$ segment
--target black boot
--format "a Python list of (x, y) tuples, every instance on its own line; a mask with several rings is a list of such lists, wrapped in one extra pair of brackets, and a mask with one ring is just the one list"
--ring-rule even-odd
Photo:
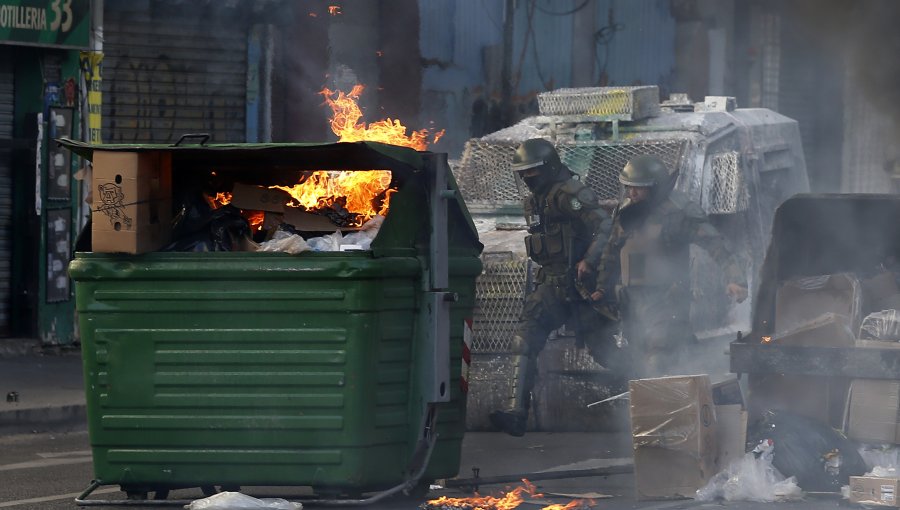
[(494, 427), (510, 435), (517, 437), (523, 436), (526, 431), (531, 392), (534, 377), (535, 361), (526, 355), (515, 355), (513, 359), (513, 378), (506, 409), (496, 410), (489, 414), (489, 419)]

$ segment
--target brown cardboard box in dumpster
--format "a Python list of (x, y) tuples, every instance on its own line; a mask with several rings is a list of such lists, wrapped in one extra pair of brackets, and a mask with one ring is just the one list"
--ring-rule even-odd
[(250, 185), (240, 183), (236, 183), (233, 187), (232, 192), (231, 205), (243, 210), (262, 211), (281, 213), (285, 212), (285, 205), (291, 198), (289, 194), (279, 189), (270, 189), (262, 186)]
[(92, 247), (93, 252), (121, 252), (135, 254), (158, 250), (170, 241), (172, 217), (171, 188), (171, 154), (166, 152), (137, 152), (95, 151), (93, 157)]
[[(900, 381), (892, 380), (862, 379), (854, 379), (851, 384), (845, 422), (845, 429), (848, 437), (858, 441), (876, 443), (900, 443)], [(900, 349), (900, 343), (860, 340), (856, 342), (857, 348), (869, 348)]]
[(630, 405), (634, 454), (636, 496), (639, 500), (693, 498), (696, 490), (704, 485), (716, 471), (717, 449), (717, 432), (715, 407), (713, 403), (709, 379), (707, 375), (665, 377), (629, 381)]
[(827, 313), (842, 315), (849, 318), (851, 330), (856, 331), (859, 325), (862, 295), (860, 281), (851, 274), (841, 273), (839, 274), (802, 278), (785, 282), (776, 292), (775, 333), (780, 334), (797, 328)]
[(849, 317), (833, 313), (827, 313), (789, 330), (778, 334), (773, 337), (772, 343), (787, 346), (820, 347), (853, 347), (856, 337), (850, 325)]
[(859, 504), (895, 507), (900, 507), (897, 497), (900, 492), (900, 478), (886, 478), (859, 476), (849, 476), (850, 498), (850, 502)]

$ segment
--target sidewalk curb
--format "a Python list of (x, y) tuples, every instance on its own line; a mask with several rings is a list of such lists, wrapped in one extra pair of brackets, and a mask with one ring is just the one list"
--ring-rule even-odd
[(86, 405), (82, 404), (75, 405), (53, 406), (0, 411), (0, 434), (15, 434), (45, 432), (59, 432), (82, 431), (87, 429), (87, 420)]

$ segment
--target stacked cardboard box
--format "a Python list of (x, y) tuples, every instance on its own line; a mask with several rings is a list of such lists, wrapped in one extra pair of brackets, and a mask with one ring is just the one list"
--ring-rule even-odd
[(631, 416), (634, 456), (636, 496), (639, 500), (693, 498), (697, 489), (705, 484), (718, 469), (717, 422), (709, 378), (705, 375), (695, 375), (636, 380), (630, 382)]
[[(900, 381), (891, 380), (856, 379), (851, 382), (849, 400), (845, 422), (845, 430), (848, 438), (869, 443), (900, 443)], [(860, 340), (856, 342), (857, 348), (900, 349), (900, 343)]]

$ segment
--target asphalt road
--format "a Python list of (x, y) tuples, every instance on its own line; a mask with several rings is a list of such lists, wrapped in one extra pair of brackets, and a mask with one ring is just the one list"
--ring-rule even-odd
[[(86, 431), (63, 434), (41, 434), (0, 436), (0, 509), (29, 510), (76, 509), (74, 498), (86, 488), (92, 477), (91, 458)], [(462, 476), (469, 476), (472, 467), (479, 466), (481, 477), (558, 468), (576, 469), (592, 463), (607, 461), (614, 463), (628, 447), (620, 439), (596, 434), (531, 434), (520, 440), (497, 434), (476, 433), (467, 435), (463, 449)], [(537, 481), (540, 492), (570, 494), (575, 493), (598, 492), (611, 497), (597, 500), (594, 508), (614, 510), (635, 509), (663, 509), (722, 508), (723, 504), (690, 501), (634, 502), (632, 496), (633, 487), (631, 475)], [(735, 510), (776, 509), (795, 509), (814, 510), (850, 507), (848, 503), (831, 498), (810, 498), (805, 501), (793, 503), (728, 503), (723, 506)], [(309, 494), (298, 488), (244, 488), (245, 492), (258, 496), (292, 496), (298, 498)], [(415, 509), (427, 499), (414, 500), (392, 500), (369, 507), (374, 510)], [(524, 510), (538, 509), (549, 503), (566, 503), (571, 498), (550, 496), (542, 503), (530, 499), (519, 507)], [(121, 499), (125, 496), (115, 487), (104, 487), (94, 492), (91, 499)], [(195, 499), (204, 497), (197, 488), (174, 491), (169, 498)], [(459, 497), (472, 496), (459, 491), (435, 490), (429, 494), (428, 499), (443, 495)], [(481, 486), (480, 494), (498, 494), (505, 486)]]

